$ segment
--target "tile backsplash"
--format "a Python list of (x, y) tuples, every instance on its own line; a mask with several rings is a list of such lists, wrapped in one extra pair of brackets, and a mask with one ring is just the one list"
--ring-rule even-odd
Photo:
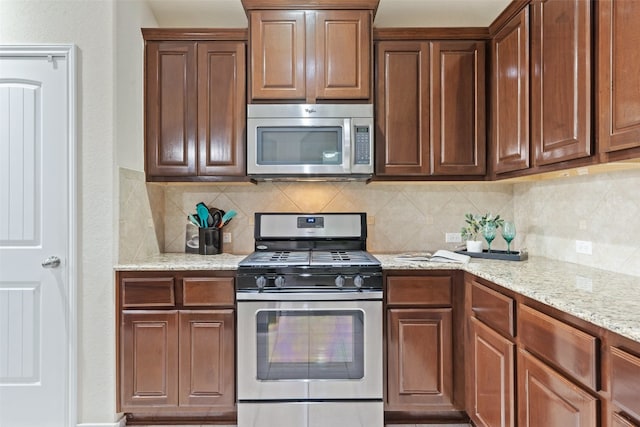
[[(224, 228), (232, 236), (232, 242), (224, 245), (224, 252), (239, 254), (250, 253), (253, 249), (253, 213), (258, 212), (367, 212), (369, 218), (367, 246), (370, 251), (380, 253), (423, 251), (445, 248), (453, 249), (455, 244), (445, 243), (445, 232), (460, 232), (464, 213), (499, 213), (502, 217), (516, 220), (517, 232), (514, 249), (527, 248), (528, 253), (640, 276), (640, 247), (632, 237), (640, 232), (640, 170), (634, 170), (522, 183), (384, 183), (376, 182), (368, 184), (357, 182), (321, 183), (199, 184), (146, 184), (143, 173), (120, 169), (120, 262), (135, 261), (157, 252), (184, 252), (186, 216), (194, 211), (196, 203), (201, 202), (226, 210), (235, 209), (239, 215)], [(593, 255), (576, 254), (576, 240), (592, 241)], [(507, 247), (499, 236), (492, 246), (499, 250)]]
[[(640, 232), (640, 170), (634, 169), (593, 175), (577, 176), (538, 182), (514, 184), (514, 213), (519, 232), (524, 236), (523, 244), (534, 254), (618, 272), (640, 276), (640, 242), (633, 237)], [(576, 240), (592, 242), (592, 255), (576, 254)]]

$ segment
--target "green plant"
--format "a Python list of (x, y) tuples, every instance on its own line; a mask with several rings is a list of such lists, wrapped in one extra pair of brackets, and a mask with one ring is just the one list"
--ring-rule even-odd
[(482, 216), (469, 213), (465, 214), (465, 221), (466, 225), (461, 228), (461, 235), (464, 240), (479, 240), (478, 235), (482, 230), (485, 224), (492, 223), (495, 225), (496, 229), (502, 226), (504, 220), (500, 218), (500, 215), (493, 216), (491, 213), (487, 213)]

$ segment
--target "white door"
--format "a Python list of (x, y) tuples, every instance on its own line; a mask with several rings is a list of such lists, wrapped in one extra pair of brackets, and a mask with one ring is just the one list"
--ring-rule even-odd
[(71, 361), (75, 362), (75, 315), (73, 285), (74, 193), (70, 179), (74, 177), (73, 146), (73, 50), (71, 46), (35, 49), (0, 46), (0, 427), (54, 427), (69, 426), (75, 419), (70, 403), (76, 386), (72, 381)]

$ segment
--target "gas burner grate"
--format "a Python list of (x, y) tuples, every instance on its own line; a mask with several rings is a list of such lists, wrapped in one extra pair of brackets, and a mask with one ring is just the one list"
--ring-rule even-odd
[(312, 251), (311, 258), (312, 256), (311, 265), (344, 265), (346, 266), (351, 265), (379, 265), (378, 260), (372, 260), (370, 256), (364, 251), (349, 251), (335, 250), (333, 251)]
[(350, 261), (352, 258), (350, 254), (344, 251), (333, 251), (329, 253), (333, 261)]

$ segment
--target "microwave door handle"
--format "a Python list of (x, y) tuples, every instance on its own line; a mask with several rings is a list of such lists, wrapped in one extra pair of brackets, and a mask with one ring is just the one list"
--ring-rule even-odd
[(346, 169), (345, 172), (351, 172), (352, 166), (351, 159), (354, 153), (352, 153), (353, 146), (352, 143), (352, 120), (348, 118), (344, 119), (343, 134), (343, 168)]

